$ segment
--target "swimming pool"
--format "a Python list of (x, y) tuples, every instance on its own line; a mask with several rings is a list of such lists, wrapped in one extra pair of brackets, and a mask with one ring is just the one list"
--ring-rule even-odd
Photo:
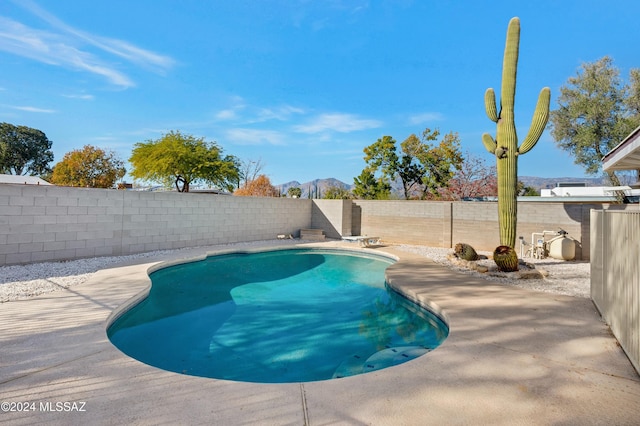
[(112, 343), (127, 355), (153, 366), (182, 374), (239, 381), (276, 383), (324, 380), (360, 374), (403, 363), (435, 349), (448, 335), (448, 327), (433, 314), (409, 301), (385, 285), (384, 270), (395, 261), (387, 257), (352, 251), (317, 249), (289, 249), (252, 253), (236, 253), (212, 256), (202, 260), (163, 268), (150, 274), (152, 285), (147, 297), (116, 319), (108, 328), (108, 335)]

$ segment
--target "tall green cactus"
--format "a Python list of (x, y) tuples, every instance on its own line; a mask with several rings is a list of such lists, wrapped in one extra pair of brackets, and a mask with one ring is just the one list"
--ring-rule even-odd
[(497, 110), (494, 90), (490, 87), (485, 93), (485, 105), (487, 116), (493, 121), (497, 123), (497, 129), (495, 141), (489, 133), (482, 134), (482, 141), (486, 149), (496, 156), (498, 183), (498, 201), (500, 240), (500, 244), (514, 248), (516, 239), (517, 213), (517, 157), (530, 151), (536, 144), (544, 130), (549, 116), (550, 90), (547, 86), (540, 91), (531, 126), (525, 139), (519, 147), (514, 118), (514, 110), (517, 66), (519, 46), (520, 28), (519, 18), (515, 17), (509, 21), (503, 64), (500, 111)]

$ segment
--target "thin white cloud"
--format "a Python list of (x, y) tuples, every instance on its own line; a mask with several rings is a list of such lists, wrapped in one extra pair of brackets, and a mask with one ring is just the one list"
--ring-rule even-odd
[(235, 109), (225, 109), (227, 110), (222, 110), (216, 113), (215, 115), (215, 119), (225, 121), (234, 120), (238, 118), (237, 110)]
[(239, 112), (246, 108), (246, 104), (243, 98), (239, 96), (235, 95), (230, 98), (231, 106), (225, 109), (221, 110), (214, 114), (214, 118), (217, 120), (226, 121), (236, 121), (240, 119)]
[(91, 100), (93, 100), (95, 97), (93, 95), (85, 94), (68, 94), (63, 96), (70, 99)]
[(53, 33), (29, 28), (20, 23), (0, 17), (0, 50), (41, 62), (51, 65), (60, 66), (77, 70), (82, 70), (103, 76), (112, 83), (118, 86), (127, 87), (134, 86), (134, 82), (121, 72), (105, 64), (93, 54), (83, 51), (72, 46), (72, 41)]
[(375, 128), (381, 127), (383, 123), (377, 120), (360, 118), (352, 114), (336, 113), (328, 113), (317, 116), (306, 124), (294, 126), (296, 132), (312, 134), (330, 131), (343, 133), (347, 133)]
[(234, 121), (248, 124), (261, 123), (274, 120), (279, 121), (288, 121), (293, 115), (302, 114), (306, 111), (302, 109), (288, 105), (283, 105), (275, 107), (270, 107), (260, 108), (247, 105), (236, 98), (235, 104), (229, 108), (221, 110), (214, 114), (215, 120), (226, 121)]
[[(125, 41), (92, 35), (86, 32), (78, 30), (68, 25), (30, 1), (21, 1), (16, 3), (42, 19), (51, 26), (52, 30), (47, 30), (32, 28), (8, 18), (0, 17), (0, 50), (48, 64), (92, 73), (103, 77), (113, 84), (124, 88), (136, 85), (128, 76), (111, 64), (108, 56), (112, 55), (125, 59), (129, 62), (162, 73), (175, 64), (173, 59), (135, 46)], [(105, 57), (104, 53), (110, 54)]]
[(444, 116), (440, 113), (436, 112), (424, 112), (426, 113), (415, 114), (408, 117), (409, 124), (413, 125), (417, 125), (430, 123), (436, 121), (440, 121), (444, 120)]
[(285, 145), (284, 137), (280, 132), (272, 130), (237, 128), (227, 130), (226, 135), (226, 140), (239, 145)]
[(50, 114), (51, 113), (55, 113), (56, 111), (51, 109), (47, 109), (29, 106), (12, 106), (11, 108), (22, 111), (40, 113), (46, 113)]
[(305, 112), (303, 109), (287, 105), (277, 107), (273, 108), (264, 108), (259, 111), (257, 116), (259, 121), (267, 121), (271, 120), (286, 121), (294, 114), (302, 114)]
[(174, 61), (172, 58), (143, 49), (122, 40), (114, 39), (92, 35), (86, 32), (73, 28), (40, 7), (30, 0), (21, 0), (19, 3), (53, 27), (56, 28), (105, 51), (126, 59), (131, 62), (137, 63), (141, 65), (153, 65), (162, 68), (168, 68), (174, 65)]

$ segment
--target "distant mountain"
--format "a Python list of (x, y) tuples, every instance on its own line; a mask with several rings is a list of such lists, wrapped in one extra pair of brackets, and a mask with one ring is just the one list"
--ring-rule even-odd
[(316, 197), (322, 198), (322, 196), (329, 187), (341, 187), (349, 190), (353, 189), (353, 185), (347, 184), (335, 178), (328, 178), (324, 179), (317, 179), (303, 183), (296, 181), (292, 181), (274, 186), (279, 189), (282, 194), (287, 194), (288, 189), (292, 187), (298, 187), (302, 190), (302, 194), (301, 198), (309, 198), (309, 192), (311, 192), (315, 198), (315, 194), (320, 194)]
[[(310, 190), (314, 199), (315, 197), (322, 198), (322, 196), (329, 187), (339, 187), (352, 190), (355, 185), (350, 185), (334, 178), (326, 178), (324, 179), (317, 179), (303, 183), (296, 181), (292, 181), (275, 186), (283, 194), (287, 194), (288, 189), (292, 187), (298, 187), (302, 190), (302, 194), (301, 198), (309, 198)], [(591, 178), (559, 177), (548, 178), (529, 176), (519, 176), (518, 179), (526, 185), (538, 190), (543, 189), (555, 188), (560, 183), (584, 183), (587, 187), (607, 185), (603, 177)], [(400, 198), (404, 198), (402, 184), (399, 181), (392, 184), (392, 192)]]

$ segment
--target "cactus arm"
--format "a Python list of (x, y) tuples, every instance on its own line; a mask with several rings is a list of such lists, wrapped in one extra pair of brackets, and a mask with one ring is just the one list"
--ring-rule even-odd
[(485, 108), (488, 118), (492, 121), (497, 123), (499, 118), (496, 106), (495, 94), (494, 89), (490, 88), (485, 91)]
[(519, 154), (524, 154), (531, 150), (534, 147), (541, 136), (545, 128), (549, 118), (550, 94), (550, 89), (546, 86), (540, 92), (530, 129), (525, 139), (518, 150)]
[(489, 133), (484, 133), (482, 136), (482, 141), (485, 147), (489, 153), (494, 154), (497, 146), (497, 144), (493, 138)]
[(509, 115), (509, 119), (513, 119), (514, 107), (515, 101), (516, 83), (517, 65), (519, 52), (520, 24), (519, 18), (515, 17), (510, 20), (508, 27), (503, 62), (502, 82), (501, 91), (501, 106)]

